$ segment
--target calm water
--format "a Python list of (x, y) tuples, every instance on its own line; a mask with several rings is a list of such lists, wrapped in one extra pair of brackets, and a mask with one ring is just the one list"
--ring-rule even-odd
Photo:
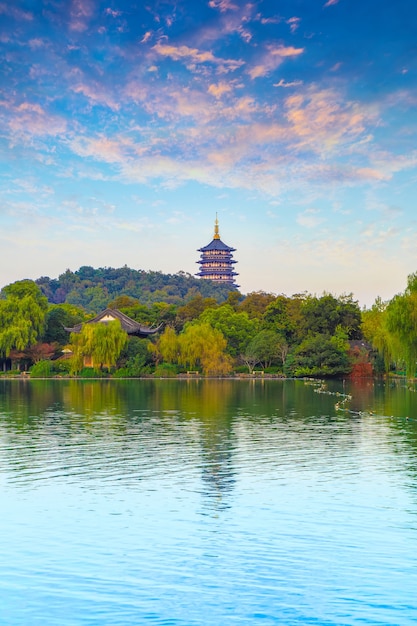
[[(355, 386), (335, 382), (324, 389), (302, 381), (156, 381), (0, 381), (0, 624), (10, 626), (142, 625), (205, 626), (292, 624), (338, 625), (363, 624), (406, 625), (417, 624), (417, 393), (413, 387), (367, 383)], [(335, 392), (353, 395), (349, 402)], [(336, 410), (336, 402), (349, 410)]]

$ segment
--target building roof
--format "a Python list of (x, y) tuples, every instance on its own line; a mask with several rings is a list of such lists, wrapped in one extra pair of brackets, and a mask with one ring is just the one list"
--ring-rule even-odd
[(202, 252), (214, 250), (233, 252), (237, 249), (228, 246), (219, 239), (213, 239), (208, 245), (197, 250)]
[(112, 321), (119, 320), (122, 328), (128, 335), (136, 336), (142, 338), (152, 335), (158, 332), (162, 325), (155, 328), (150, 328), (139, 323), (129, 317), (117, 309), (112, 309), (106, 308), (106, 309), (93, 318), (83, 323), (78, 324), (71, 328), (65, 327), (65, 330), (72, 333), (79, 333), (84, 325), (84, 324), (99, 323), (108, 323)]

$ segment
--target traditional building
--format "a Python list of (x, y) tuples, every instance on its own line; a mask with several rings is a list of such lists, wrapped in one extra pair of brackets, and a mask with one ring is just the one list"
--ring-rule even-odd
[[(117, 309), (111, 309), (107, 308), (95, 317), (83, 323), (78, 324), (70, 328), (65, 326), (65, 330), (71, 333), (80, 333), (84, 326), (90, 324), (108, 324), (117, 320), (119, 321), (122, 329), (130, 336), (135, 336), (141, 338), (145, 338), (158, 332), (162, 325), (159, 326), (153, 329), (142, 325), (129, 317)], [(103, 364), (95, 363), (92, 355), (84, 355), (83, 360), (84, 367), (92, 367), (105, 365), (108, 366), (108, 364)], [(71, 356), (72, 351), (68, 348), (66, 356)]]
[(218, 220), (216, 215), (214, 234), (213, 240), (206, 246), (198, 249), (201, 254), (200, 260), (196, 262), (200, 264), (200, 270), (196, 275), (204, 279), (213, 281), (230, 286), (232, 288), (237, 288), (240, 286), (235, 283), (235, 277), (239, 274), (235, 272), (233, 267), (236, 262), (233, 258), (232, 252), (235, 252), (235, 248), (230, 247), (221, 241), (220, 237)]
[(65, 328), (65, 330), (71, 333), (79, 333), (84, 325), (88, 324), (103, 323), (108, 323), (119, 319), (119, 321), (123, 330), (129, 335), (141, 338), (145, 338), (156, 333), (160, 330), (161, 325), (154, 329), (142, 325), (129, 317), (117, 309), (109, 309), (107, 308), (95, 317), (83, 323), (78, 324), (71, 328)]

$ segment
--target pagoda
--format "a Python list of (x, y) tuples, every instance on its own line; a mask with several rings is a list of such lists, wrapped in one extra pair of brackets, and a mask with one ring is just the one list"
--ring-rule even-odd
[(198, 249), (201, 254), (200, 260), (196, 262), (200, 264), (200, 271), (196, 274), (203, 279), (214, 281), (218, 283), (227, 285), (234, 289), (240, 286), (235, 283), (235, 277), (239, 274), (233, 271), (233, 266), (236, 262), (233, 258), (232, 252), (235, 252), (235, 248), (230, 247), (221, 241), (219, 231), (218, 219), (216, 215), (214, 234), (213, 240), (206, 246)]

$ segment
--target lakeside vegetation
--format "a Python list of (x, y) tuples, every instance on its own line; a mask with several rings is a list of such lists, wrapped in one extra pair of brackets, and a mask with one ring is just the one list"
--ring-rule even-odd
[[(0, 362), (3, 376), (29, 372), (32, 377), (68, 376), (159, 377), (177, 376), (191, 371), (205, 376), (252, 375), (257, 372), (273, 375), (297, 377), (363, 376), (394, 372), (414, 377), (417, 358), (417, 274), (409, 275), (407, 289), (386, 303), (377, 298), (372, 308), (361, 310), (352, 294), (336, 296), (326, 292), (320, 296), (305, 293), (288, 296), (259, 291), (245, 295), (213, 282), (200, 280), (184, 273), (173, 275), (133, 270), (126, 267), (120, 269), (83, 267), (76, 272), (67, 271), (56, 279), (21, 280), (6, 286), (0, 291)], [(123, 331), (118, 321), (84, 325), (80, 333), (69, 334), (65, 329), (87, 321), (107, 307), (120, 310), (134, 320), (151, 327), (163, 324), (160, 332), (145, 339), (130, 337)], [(95, 366), (85, 368), (87, 360)]]

